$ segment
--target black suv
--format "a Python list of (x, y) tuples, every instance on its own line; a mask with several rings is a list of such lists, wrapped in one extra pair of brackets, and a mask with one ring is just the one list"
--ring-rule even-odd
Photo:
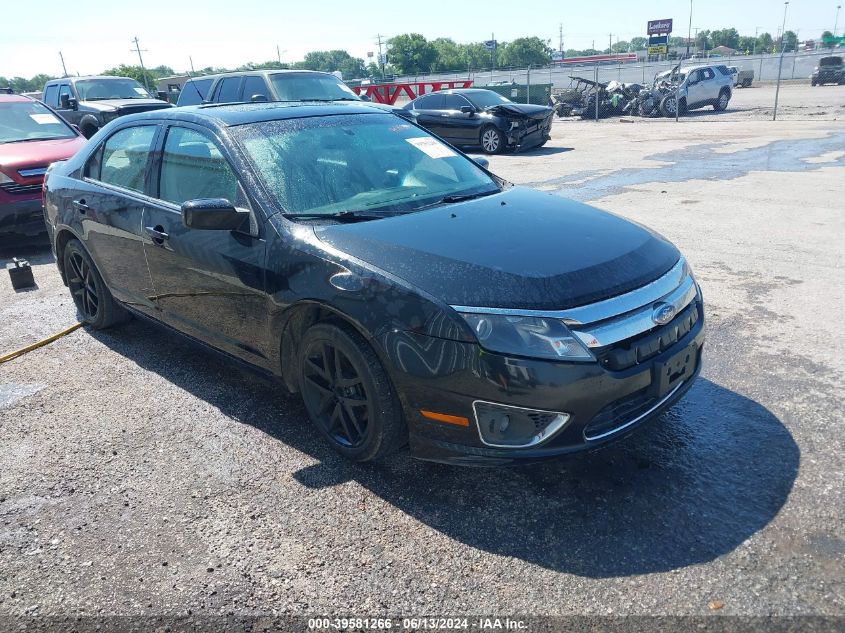
[(832, 83), (839, 84), (845, 84), (845, 70), (843, 67), (843, 58), (838, 56), (831, 56), (821, 58), (818, 65), (811, 76), (811, 85), (814, 86)]
[(510, 185), (419, 126), (363, 104), (288, 104), (268, 103), (177, 108), (114, 120), (70, 160), (52, 164), (45, 181), (45, 215), (59, 269), (85, 325), (97, 329), (120, 323), (130, 312), (160, 321), (193, 338), (277, 376), (290, 391), (301, 393), (309, 419), (336, 450), (354, 461), (376, 460), (408, 444), (415, 457), (464, 464), (494, 464), (553, 456), (594, 447), (621, 436), (668, 408), (690, 388), (700, 369), (705, 330), (701, 292), (684, 258), (670, 242), (639, 224), (556, 195)]
[(75, 124), (86, 138), (93, 136), (101, 127), (115, 118), (129, 114), (173, 107), (172, 104), (152, 97), (140, 83), (132, 78), (111, 76), (91, 76), (89, 77), (69, 77), (48, 81), (44, 87), (41, 101), (53, 109), (70, 124)]

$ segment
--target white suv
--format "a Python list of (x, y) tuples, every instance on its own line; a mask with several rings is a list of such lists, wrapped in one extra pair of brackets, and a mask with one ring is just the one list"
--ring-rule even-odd
[(702, 65), (684, 69), (681, 73), (682, 79), (678, 88), (678, 98), (680, 103), (681, 111), (699, 108), (709, 105), (719, 112), (726, 109), (732, 96), (734, 76), (725, 65)]

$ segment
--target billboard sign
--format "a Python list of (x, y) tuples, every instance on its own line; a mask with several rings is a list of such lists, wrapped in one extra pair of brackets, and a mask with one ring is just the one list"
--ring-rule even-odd
[(668, 35), (660, 35), (656, 36), (650, 36), (648, 39), (648, 44), (651, 46), (664, 45), (668, 45)]
[(673, 19), (664, 19), (660, 20), (647, 21), (647, 35), (662, 34), (667, 34), (672, 32)]
[(654, 46), (648, 46), (647, 51), (649, 55), (656, 55), (667, 54), (669, 48), (665, 45), (658, 45)]

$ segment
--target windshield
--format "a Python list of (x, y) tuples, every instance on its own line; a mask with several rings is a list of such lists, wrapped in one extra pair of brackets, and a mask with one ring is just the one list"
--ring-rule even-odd
[(466, 93), (461, 93), (467, 98), (479, 109), (483, 110), (492, 107), (503, 104), (512, 103), (509, 99), (495, 92), (483, 90), (485, 91), (481, 91)]
[(333, 75), (313, 73), (282, 73), (271, 76), (271, 83), (279, 101), (325, 100), (358, 99), (353, 90)]
[(115, 78), (111, 79), (101, 78), (75, 81), (75, 85), (80, 101), (91, 101), (111, 99), (148, 99), (153, 98), (137, 80), (125, 78)]
[(8, 143), (20, 141), (45, 140), (72, 138), (76, 136), (73, 130), (41, 103), (34, 101), (14, 102), (0, 103), (0, 143)]
[(499, 190), (498, 183), (471, 161), (419, 128), (389, 114), (341, 115), (261, 122), (233, 128), (254, 167), (285, 213), (327, 215), (347, 211), (397, 213), (412, 211), (439, 201), (444, 197), (492, 193)]

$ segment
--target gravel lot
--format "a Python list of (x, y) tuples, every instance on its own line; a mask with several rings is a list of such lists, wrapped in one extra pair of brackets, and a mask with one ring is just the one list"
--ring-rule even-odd
[[(845, 175), (845, 87), (792, 86), (781, 91), (783, 121), (762, 121), (771, 87), (739, 91), (728, 113), (696, 115), (680, 121), (556, 121), (553, 141), (535, 152), (493, 157), (491, 169), (508, 179), (590, 202), (651, 226), (675, 242), (687, 255), (705, 292), (709, 332), (703, 376), (679, 405), (636, 435), (605, 450), (530, 467), (497, 470), (456, 468), (413, 461), (403, 454), (381, 465), (352, 466), (333, 454), (310, 426), (298, 398), (174, 334), (139, 320), (105, 333), (80, 330), (0, 367), (0, 616), (274, 613), (358, 615), (501, 614), (845, 615), (843, 405), (845, 290), (843, 262)], [(32, 260), (39, 289), (15, 294), (5, 274), (0, 282), (0, 355), (74, 323), (74, 307), (45, 246), (19, 246), (6, 240), (0, 261), (21, 253)]]

